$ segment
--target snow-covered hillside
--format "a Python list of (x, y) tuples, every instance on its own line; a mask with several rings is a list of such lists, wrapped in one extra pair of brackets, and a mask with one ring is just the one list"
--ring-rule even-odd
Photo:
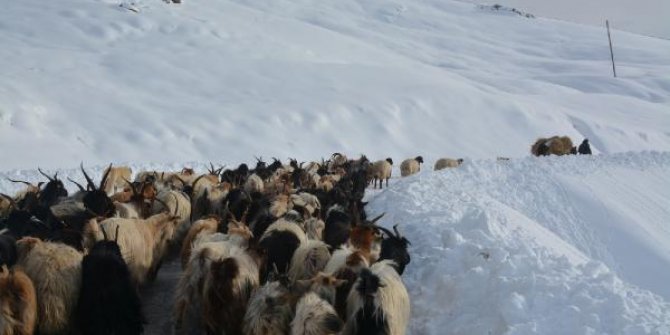
[(396, 224), (412, 243), (412, 262), (404, 274), (412, 299), (412, 334), (670, 334), (670, 269), (670, 154), (649, 152), (587, 157), (528, 158), (503, 162), (488, 160), (467, 162), (460, 168), (437, 172), (430, 171), (397, 181), (387, 190), (373, 196), (369, 207), (373, 214), (387, 212), (383, 220), (386, 225)]
[(618, 79), (611, 78), (608, 47), (601, 28), (542, 19), (531, 19), (462, 2), (438, 0), (309, 1), (303, 0), (198, 0), (176, 5), (157, 0), (140, 0), (132, 4), (115, 0), (8, 1), (0, 12), (0, 77), (0, 169), (71, 166), (82, 160), (100, 165), (109, 161), (170, 162), (189, 160), (245, 161), (256, 155), (296, 156), (305, 159), (336, 151), (382, 156), (448, 155), (473, 157), (526, 156), (530, 142), (540, 135), (565, 134), (577, 140), (588, 136), (597, 152), (607, 153), (634, 150), (670, 150), (670, 41), (617, 32)]

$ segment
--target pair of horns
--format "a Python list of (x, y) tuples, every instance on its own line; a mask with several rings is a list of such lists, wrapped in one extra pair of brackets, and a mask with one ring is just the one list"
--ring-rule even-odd
[[(118, 236), (120, 226), (117, 225), (116, 228), (115, 237), (114, 242), (117, 243), (119, 234)], [(105, 229), (103, 228), (105, 227), (101, 227), (101, 230), (105, 241), (109, 240)]]

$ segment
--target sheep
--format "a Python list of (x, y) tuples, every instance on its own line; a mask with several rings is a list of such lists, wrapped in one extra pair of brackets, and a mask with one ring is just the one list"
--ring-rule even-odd
[(130, 180), (132, 173), (131, 168), (127, 166), (123, 166), (113, 167), (110, 165), (103, 173), (104, 175), (108, 175), (106, 181), (101, 188), (110, 196), (114, 194), (120, 190), (123, 190), (125, 186), (125, 180)]
[[(144, 220), (138, 219), (109, 218), (99, 223), (94, 219), (88, 222), (84, 229), (84, 244), (89, 250), (96, 241), (103, 240), (103, 231), (116, 232), (110, 238), (117, 240), (124, 259), (128, 265), (134, 283), (139, 286), (148, 280), (153, 279), (159, 268), (166, 251), (168, 242), (173, 235), (175, 223), (180, 217), (162, 212)], [(116, 237), (117, 227), (121, 227), (118, 232), (120, 236)]]
[(407, 159), (402, 162), (400, 166), (401, 174), (402, 177), (408, 176), (419, 172), (420, 170), (420, 165), (424, 162), (422, 156), (418, 156), (416, 157), (411, 159)]
[(243, 332), (247, 335), (283, 335), (288, 333), (293, 313), (290, 302), (290, 292), (284, 283), (278, 280), (274, 280), (266, 283), (254, 292), (250, 299), (244, 318), (244, 323)]
[(203, 286), (203, 319), (206, 330), (210, 333), (241, 334), (244, 317), (251, 294), (259, 285), (259, 269), (257, 263), (247, 252), (240, 248), (232, 246), (228, 255), (224, 258), (219, 258), (212, 261)]
[(11, 267), (16, 263), (17, 259), (16, 239), (13, 236), (5, 234), (0, 234), (0, 266), (4, 266)]
[(535, 143), (531, 147), (531, 153), (535, 156), (559, 155), (563, 155), (570, 154), (572, 150), (573, 146), (572, 142), (570, 138), (566, 136), (558, 137), (560, 136), (554, 136), (549, 138), (541, 138), (537, 139)]
[[(96, 242), (82, 261), (82, 283), (76, 312), (79, 330), (84, 334), (142, 334), (144, 327), (144, 319), (140, 297), (132, 282), (129, 269), (122, 256), (120, 248), (116, 241), (105, 240)], [(119, 236), (118, 231), (115, 236)]]
[(33, 283), (27, 275), (19, 268), (10, 270), (4, 265), (0, 269), (0, 334), (7, 335), (32, 335), (35, 329), (37, 314), (37, 305), (35, 289)]
[(380, 183), (379, 186), (380, 190), (382, 187), (382, 183), (385, 179), (386, 183), (386, 187), (388, 187), (388, 180), (391, 178), (393, 161), (390, 157), (385, 160), (381, 160), (375, 162), (367, 168), (367, 181), (374, 181), (374, 188), (376, 188), (378, 179)]
[(251, 174), (247, 179), (244, 185), (244, 189), (247, 193), (258, 192), (262, 193), (264, 189), (264, 183), (262, 178), (256, 174)]
[(450, 168), (454, 168), (459, 166), (465, 161), (461, 158), (457, 159), (445, 158), (440, 158), (435, 162), (434, 167), (434, 171), (443, 170), (441, 169)]
[(410, 316), (410, 304), (409, 295), (399, 275), (394, 268), (391, 261), (382, 261), (372, 265), (369, 269), (362, 269), (347, 299), (347, 322), (343, 334), (379, 334), (400, 335), (405, 334)]
[(321, 298), (315, 293), (309, 292), (300, 299), (296, 307), (296, 312), (291, 324), (291, 335), (318, 335), (339, 334), (343, 327), (343, 322), (338, 316), (333, 307), (327, 302)]
[(17, 241), (18, 260), (17, 265), (22, 267), (26, 274), (33, 282), (36, 294), (38, 307), (37, 328), (40, 334), (54, 334), (71, 332), (71, 319), (78, 299), (81, 280), (81, 263), (83, 255), (73, 248), (61, 243), (44, 242), (37, 238), (27, 237)]
[(408, 250), (407, 250), (410, 243), (407, 239), (400, 234), (397, 228), (397, 225), (393, 225), (393, 229), (395, 233), (393, 233), (387, 229), (380, 226), (377, 228), (383, 231), (388, 236), (382, 240), (381, 247), (381, 253), (379, 259), (382, 260), (388, 259), (394, 261), (393, 265), (399, 275), (402, 275), (406, 266), (410, 263), (411, 259)]
[(288, 272), (289, 278), (294, 281), (308, 279), (314, 277), (318, 272), (323, 270), (330, 258), (330, 253), (326, 244), (320, 241), (311, 240), (307, 240), (298, 247), (293, 254)]
[(579, 145), (578, 152), (580, 154), (591, 155), (592, 153), (589, 143), (589, 141), (588, 139), (584, 139), (582, 143)]
[(261, 237), (259, 243), (259, 247), (267, 252), (267, 262), (263, 273), (261, 275), (263, 281), (268, 277), (270, 270), (276, 267), (280, 273), (287, 273), (291, 260), (296, 249), (303, 243), (307, 241), (306, 233), (294, 222), (282, 218), (271, 224)]

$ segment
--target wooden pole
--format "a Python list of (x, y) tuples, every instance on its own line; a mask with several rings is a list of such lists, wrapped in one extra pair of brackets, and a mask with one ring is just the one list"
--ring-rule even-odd
[(606, 24), (609, 42), (610, 51), (612, 64), (613, 72), (615, 78), (617, 77), (616, 72), (616, 70), (614, 60), (612, 44), (610, 31), (609, 24), (608, 20), (606, 20)]

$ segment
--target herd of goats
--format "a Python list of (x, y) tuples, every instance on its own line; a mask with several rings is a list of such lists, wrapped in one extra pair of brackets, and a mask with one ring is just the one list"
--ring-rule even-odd
[[(86, 186), (68, 178), (80, 190), (70, 196), (60, 178), (39, 171), (47, 180), (36, 185), (25, 181), (11, 180), (26, 187), (14, 196), (0, 195), (0, 335), (28, 334), (142, 334), (146, 322), (138, 289), (154, 281), (164, 260), (178, 258), (183, 270), (175, 291), (173, 313), (175, 334), (404, 334), (410, 318), (410, 299), (401, 277), (410, 260), (409, 243), (394, 226), (392, 231), (376, 224), (383, 214), (370, 219), (365, 212), (364, 192), (371, 183), (388, 186), (393, 163), (391, 159), (370, 162), (364, 155), (353, 161), (336, 152), (327, 160), (305, 164), (292, 160), (286, 165), (276, 158), (269, 164), (258, 158), (253, 169), (243, 163), (235, 169), (212, 168), (200, 176), (188, 167), (179, 172), (141, 171), (131, 180), (131, 168), (108, 166), (98, 184), (81, 168)], [(538, 140), (531, 148), (533, 155), (568, 154), (577, 150), (566, 136)], [(402, 162), (400, 169), (402, 177), (419, 172), (423, 159), (419, 156)], [(435, 162), (435, 170), (459, 166), (464, 160), (444, 158)], [(588, 146), (586, 139), (578, 150), (583, 154)]]

